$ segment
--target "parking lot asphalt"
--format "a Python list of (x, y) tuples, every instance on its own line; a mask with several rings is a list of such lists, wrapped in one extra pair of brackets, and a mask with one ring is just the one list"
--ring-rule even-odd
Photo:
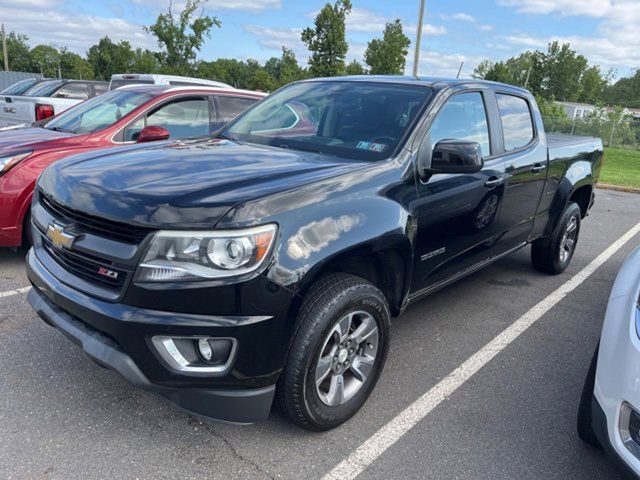
[[(115, 373), (93, 364), (74, 344), (39, 319), (28, 306), (24, 292), (2, 294), (28, 285), (20, 252), (0, 250), (0, 478), (14, 479), (137, 478), (321, 478), (388, 422), (551, 293), (555, 291), (640, 221), (640, 195), (599, 190), (591, 215), (584, 221), (576, 254), (566, 273), (552, 277), (532, 270), (528, 247), (412, 306), (405, 315), (393, 321), (390, 356), (377, 387), (362, 411), (339, 429), (323, 433), (306, 432), (290, 425), (275, 410), (267, 422), (249, 426), (235, 426), (204, 422), (181, 412), (160, 398), (130, 386)], [(611, 285), (624, 259), (640, 242), (637, 234), (574, 290), (567, 295), (364, 469), (359, 478), (498, 479), (619, 479), (621, 475), (601, 453), (582, 444), (575, 433), (575, 416), (583, 380), (598, 339)]]

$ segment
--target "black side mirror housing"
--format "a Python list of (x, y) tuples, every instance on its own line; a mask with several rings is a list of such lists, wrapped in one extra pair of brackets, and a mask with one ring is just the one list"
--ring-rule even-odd
[(482, 149), (479, 143), (467, 140), (449, 139), (445, 139), (438, 142), (434, 147), (431, 153), (430, 165), (421, 165), (420, 171), (426, 174), (445, 173), (475, 173), (481, 171), (484, 165), (482, 154)]

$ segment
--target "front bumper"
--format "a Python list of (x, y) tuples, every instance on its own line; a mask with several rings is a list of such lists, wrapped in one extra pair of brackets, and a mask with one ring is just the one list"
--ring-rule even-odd
[[(261, 328), (272, 328), (273, 317), (237, 318), (204, 317), (147, 310), (104, 301), (86, 295), (64, 284), (48, 271), (32, 249), (27, 256), (27, 274), (33, 286), (28, 298), (31, 305), (43, 320), (56, 328), (81, 347), (87, 355), (98, 363), (116, 371), (135, 386), (157, 393), (190, 412), (218, 420), (236, 423), (250, 423), (267, 419), (275, 391), (275, 381), (268, 382), (269, 376), (238, 380), (238, 358), (231, 372), (220, 378), (191, 377), (170, 372), (153, 352), (148, 340), (154, 334), (199, 334), (217, 336), (231, 336), (248, 339), (252, 330), (259, 339)], [(255, 353), (239, 340), (245, 348), (244, 358), (255, 358)], [(243, 388), (247, 383), (253, 384), (256, 388)]]

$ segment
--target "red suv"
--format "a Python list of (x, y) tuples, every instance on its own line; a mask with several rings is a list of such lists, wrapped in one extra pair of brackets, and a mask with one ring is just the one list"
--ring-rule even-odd
[(109, 92), (79, 104), (45, 122), (37, 122), (31, 126), (0, 129), (0, 247), (13, 247), (28, 243), (30, 229), (24, 227), (28, 221), (30, 204), (35, 183), (40, 173), (53, 162), (71, 155), (91, 150), (156, 140), (191, 138), (207, 135), (223, 126), (229, 120), (266, 95), (261, 93), (248, 91), (197, 86), (187, 87), (140, 85), (132, 85)]

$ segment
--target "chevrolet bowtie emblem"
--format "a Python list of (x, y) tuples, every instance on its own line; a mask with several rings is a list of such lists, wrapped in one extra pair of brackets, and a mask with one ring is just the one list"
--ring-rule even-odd
[(54, 223), (48, 225), (46, 235), (52, 243), (53, 246), (59, 249), (65, 248), (70, 249), (74, 242), (77, 237), (75, 235), (65, 232), (63, 227)]

